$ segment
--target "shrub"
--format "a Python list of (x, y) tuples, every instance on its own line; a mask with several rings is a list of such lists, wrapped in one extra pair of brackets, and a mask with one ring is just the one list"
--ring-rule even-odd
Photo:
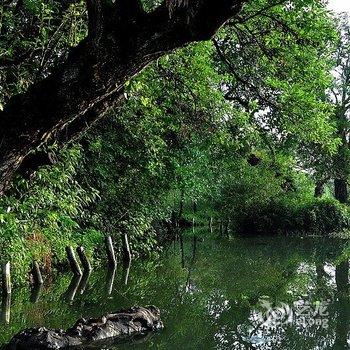
[(273, 200), (264, 206), (258, 207), (252, 207), (247, 210), (244, 216), (242, 216), (236, 224), (237, 230), (240, 234), (248, 235), (257, 234), (270, 234), (296, 232), (319, 234), (324, 234), (339, 231), (349, 227), (349, 213), (345, 206), (330, 198), (323, 198), (321, 199), (313, 199), (305, 202), (295, 203), (286, 199), (282, 200)]
[(296, 215), (296, 219), (300, 219), (300, 228), (304, 231), (326, 233), (338, 231), (349, 227), (349, 215), (347, 207), (330, 198), (326, 198), (322, 199), (317, 199), (300, 208)]

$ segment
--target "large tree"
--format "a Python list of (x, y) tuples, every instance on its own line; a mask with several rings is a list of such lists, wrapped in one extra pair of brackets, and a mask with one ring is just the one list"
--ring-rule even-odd
[(88, 20), (88, 36), (75, 47), (71, 49), (66, 60), (55, 68), (48, 76), (34, 84), (24, 93), (15, 96), (10, 99), (0, 114), (0, 195), (8, 186), (13, 174), (30, 152), (50, 139), (58, 139), (68, 141), (78, 135), (102, 116), (108, 107), (117, 102), (122, 95), (125, 83), (148, 64), (165, 53), (194, 41), (208, 40), (229, 19), (238, 14), (246, 0), (227, 0), (165, 1), (150, 11), (145, 11), (140, 0), (87, 0)]
[[(314, 170), (316, 164), (309, 164), (310, 153), (315, 153), (313, 148), (326, 154), (336, 150), (337, 144), (332, 116), (333, 106), (327, 101), (325, 91), (331, 84), (331, 77), (333, 46), (337, 38), (333, 19), (328, 13), (325, 2), (314, 0), (305, 1), (294, 0), (292, 6), (281, 5), (266, 9), (258, 16), (244, 16), (245, 11), (249, 13), (251, 5), (247, 5), (241, 13), (239, 19), (233, 20), (213, 40), (223, 72), (228, 74), (223, 86), (226, 98), (247, 114), (247, 120), (260, 136), (263, 146), (268, 149), (272, 159), (279, 155), (294, 157), (305, 168)], [(256, 139), (252, 144), (253, 151), (257, 146)]]
[(334, 196), (340, 203), (347, 203), (349, 199), (349, 193), (348, 184), (350, 173), (349, 160), (350, 162), (350, 145), (349, 141), (350, 131), (349, 117), (350, 107), (350, 31), (349, 17), (345, 15), (341, 15), (336, 21), (337, 27), (337, 36), (332, 49), (332, 64), (331, 69), (332, 75), (332, 79), (331, 83), (322, 95), (332, 107), (329, 114), (331, 121), (334, 126), (334, 139), (336, 139), (337, 146), (332, 152), (328, 152), (314, 144), (310, 146), (305, 145), (304, 153), (308, 153), (309, 160), (308, 161), (314, 173), (316, 180), (315, 196), (320, 196), (323, 194), (325, 185), (331, 180), (333, 180), (334, 186)]
[(349, 143), (349, 122), (350, 100), (350, 41), (350, 26), (348, 17), (344, 16), (339, 19), (339, 40), (335, 56), (335, 67), (333, 71), (334, 79), (333, 85), (330, 91), (331, 100), (334, 104), (334, 117), (337, 127), (338, 136), (341, 141), (337, 154), (333, 157), (332, 161), (334, 181), (334, 195), (336, 199), (343, 203), (347, 203), (349, 195), (348, 192), (348, 181), (350, 173), (349, 162), (350, 158)]

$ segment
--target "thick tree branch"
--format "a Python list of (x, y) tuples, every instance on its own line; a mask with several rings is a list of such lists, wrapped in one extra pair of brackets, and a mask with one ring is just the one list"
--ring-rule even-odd
[(51, 139), (57, 139), (66, 131), (68, 126), (76, 130), (67, 140), (84, 130), (84, 125), (91, 124), (104, 114), (99, 108), (106, 107), (121, 96), (124, 84), (148, 64), (165, 53), (194, 41), (209, 39), (223, 23), (239, 12), (245, 0), (191, 0), (187, 8), (177, 7), (170, 18), (165, 2), (151, 13), (135, 12), (138, 1), (117, 0), (115, 4), (109, 2), (100, 7), (101, 2), (97, 0), (87, 0), (90, 20), (88, 37), (71, 51), (65, 63), (55, 69), (50, 76), (32, 86), (26, 93), (13, 97), (0, 114), (0, 194), (8, 187), (13, 173), (32, 150)]
[(101, 38), (103, 34), (104, 24), (104, 11), (103, 6), (104, 1), (98, 0), (86, 0), (86, 6), (88, 14), (88, 30), (89, 36), (93, 41), (98, 42), (100, 38)]

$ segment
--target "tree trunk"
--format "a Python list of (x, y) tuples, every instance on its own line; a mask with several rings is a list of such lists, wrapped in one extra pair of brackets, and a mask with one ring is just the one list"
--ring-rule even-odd
[(338, 293), (347, 293), (349, 290), (349, 269), (350, 267), (349, 260), (345, 260), (336, 266), (336, 270), (335, 277), (337, 288)]
[[(149, 63), (170, 51), (195, 41), (207, 40), (229, 19), (237, 14), (246, 0), (202, 0), (190, 1), (186, 7), (172, 5), (172, 13), (170, 17), (167, 1), (148, 14), (143, 10), (140, 0), (118, 0), (114, 2), (94, 0), (86, 0), (89, 17), (89, 36), (70, 52), (67, 60), (42, 81), (33, 85), (26, 93), (13, 97), (0, 114), (0, 195), (7, 189), (14, 172), (30, 152), (49, 140), (55, 140), (63, 136), (68, 142), (73, 136), (77, 136), (100, 117), (110, 105), (122, 95), (125, 83), (144, 68)], [(69, 133), (65, 134), (68, 126), (71, 126)]]
[(321, 198), (324, 193), (325, 182), (323, 181), (316, 181), (314, 195), (315, 198)]
[(341, 203), (347, 203), (348, 199), (348, 194), (347, 183), (346, 179), (335, 179), (334, 182), (334, 195), (337, 200)]
[(347, 108), (344, 99), (340, 105), (336, 106), (337, 132), (338, 135), (341, 140), (341, 144), (335, 157), (334, 160), (335, 177), (334, 182), (334, 195), (337, 200), (341, 203), (347, 203), (348, 199), (347, 181), (349, 174), (348, 166), (349, 162), (349, 145), (347, 139), (347, 130), (345, 126), (347, 125)]

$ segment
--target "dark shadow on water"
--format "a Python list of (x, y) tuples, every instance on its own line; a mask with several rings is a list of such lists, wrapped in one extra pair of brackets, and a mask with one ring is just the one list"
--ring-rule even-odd
[(73, 347), (67, 348), (70, 349), (74, 350), (97, 349), (118, 349), (120, 345), (125, 344), (130, 345), (130, 347), (134, 345), (142, 344), (148, 342), (151, 338), (155, 336), (155, 334), (151, 332), (147, 332), (149, 333), (135, 335), (133, 336), (125, 336), (125, 338), (123, 338), (113, 339), (113, 338), (101, 341), (96, 341), (90, 344), (87, 344), (83, 346)]

